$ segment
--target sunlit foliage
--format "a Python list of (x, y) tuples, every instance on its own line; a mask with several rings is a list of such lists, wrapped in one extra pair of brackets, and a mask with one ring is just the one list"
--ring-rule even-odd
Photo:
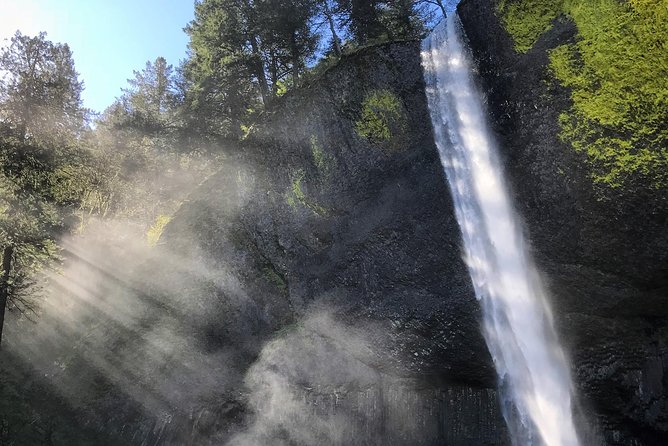
[(300, 169), (292, 175), (290, 187), (286, 194), (286, 201), (289, 206), (296, 210), (301, 206), (312, 211), (314, 213), (318, 215), (327, 215), (327, 210), (308, 197), (304, 190), (303, 183), (306, 175), (304, 171)]
[(363, 102), (360, 117), (355, 124), (356, 133), (361, 136), (375, 143), (391, 143), (394, 136), (402, 132), (406, 124), (406, 119), (400, 99), (389, 90), (380, 90), (372, 92), (366, 96)]
[(515, 48), (518, 52), (525, 53), (531, 48), (539, 37), (546, 31), (551, 28), (552, 21), (563, 11), (563, 0), (502, 0), (498, 3), (497, 8), (505, 28), (514, 40)]
[(0, 249), (3, 253), (3, 266), (0, 272), (0, 316), (4, 316), (5, 308), (17, 309), (25, 314), (36, 314), (28, 292), (41, 270), (55, 260), (58, 251), (56, 240), (66, 221), (82, 198), (73, 191), (80, 191), (83, 180), (77, 177), (66, 179), (62, 174), (68, 167), (81, 164), (83, 153), (78, 145), (85, 131), (85, 112), (80, 99), (82, 85), (75, 70), (71, 53), (67, 45), (55, 44), (47, 40), (44, 32), (33, 38), (17, 32), (6, 47), (0, 50), (0, 72), (4, 73), (0, 81)]
[(150, 246), (155, 246), (157, 245), (164, 230), (167, 225), (171, 220), (171, 216), (159, 215), (156, 220), (154, 224), (150, 227), (147, 233), (147, 241)]
[[(561, 84), (570, 88), (573, 107), (561, 114), (562, 138), (577, 150), (586, 153), (591, 164), (593, 181), (612, 187), (622, 187), (632, 179), (640, 179), (651, 188), (668, 187), (668, 1), (632, 0), (625, 2), (614, 0), (568, 0), (556, 2), (522, 0), (513, 2), (502, 2), (499, 6), (506, 28), (515, 40), (517, 49), (525, 52), (557, 14), (563, 14), (574, 21), (579, 32), (575, 43), (558, 47), (550, 53), (551, 71)], [(548, 3), (551, 7), (549, 14), (545, 13)], [(532, 26), (539, 22), (546, 26)], [(556, 5), (560, 5), (561, 11), (556, 11)]]

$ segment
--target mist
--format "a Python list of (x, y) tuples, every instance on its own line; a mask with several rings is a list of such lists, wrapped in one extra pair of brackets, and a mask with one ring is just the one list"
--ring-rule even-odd
[[(182, 17), (176, 8), (108, 2), (89, 19), (77, 1), (10, 7), (12, 16), (67, 16), (67, 31), (75, 34), (102, 21), (119, 35), (117, 40), (84, 35), (94, 57), (112, 61), (112, 46), (127, 41), (141, 51), (165, 32), (188, 39), (186, 58), (171, 66), (169, 54), (154, 54), (140, 67), (128, 56), (117, 62), (128, 81), (119, 91), (99, 64), (99, 79), (83, 79), (86, 54), (28, 26), (0, 44), (0, 446), (423, 446), (662, 445), (667, 434), (666, 267), (666, 176), (665, 25), (668, 11), (661, 2), (604, 0), (567, 2), (456, 0), (185, 0), (192, 13)], [(107, 84), (108, 106), (99, 113), (84, 105), (85, 82)], [(141, 8), (151, 13), (140, 40), (123, 31)]]
[[(47, 291), (41, 298), (40, 315), (33, 323), (21, 318), (11, 320), (3, 350), (25, 362), (94, 429), (133, 443), (239, 445), (348, 444), (362, 437), (373, 443), (380, 430), (390, 431), (408, 444), (423, 435), (421, 421), (410, 418), (422, 400), (431, 400), (409, 379), (400, 379), (379, 371), (391, 368), (374, 349), (372, 340), (388, 336), (382, 324), (358, 326), (340, 323), (330, 304), (317, 304), (291, 319), (290, 323), (273, 332), (258, 320), (257, 297), (248, 295), (237, 277), (220, 265), (213, 265), (195, 254), (185, 262), (183, 253), (174, 253), (163, 247), (149, 247), (139, 231), (131, 231), (128, 222), (90, 220), (83, 234), (62, 239), (64, 262), (63, 269), (49, 274)], [(320, 301), (333, 302), (333, 296)]]

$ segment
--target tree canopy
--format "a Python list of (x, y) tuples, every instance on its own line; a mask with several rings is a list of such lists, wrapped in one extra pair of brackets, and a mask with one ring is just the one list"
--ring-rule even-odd
[(17, 32), (8, 46), (0, 51), (0, 71), (6, 73), (0, 82), (0, 242), (2, 246), (2, 270), (0, 274), (0, 323), (4, 318), (5, 307), (14, 308), (28, 313), (34, 309), (25, 295), (37, 273), (57, 255), (56, 239), (70, 208), (79, 200), (70, 193), (73, 179), (67, 175), (69, 167), (78, 163), (79, 154), (76, 146), (84, 131), (86, 112), (79, 97), (84, 84), (78, 79), (71, 53), (67, 45), (51, 43), (43, 32), (34, 38)]

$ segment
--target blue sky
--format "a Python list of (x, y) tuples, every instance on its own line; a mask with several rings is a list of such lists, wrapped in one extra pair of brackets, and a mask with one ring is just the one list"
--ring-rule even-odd
[(143, 68), (146, 62), (162, 55), (171, 64), (176, 66), (186, 55), (188, 39), (182, 29), (193, 18), (194, 0), (0, 0), (0, 42), (3, 47), (9, 42), (3, 40), (11, 37), (17, 29), (28, 35), (33, 35), (46, 30), (48, 39), (57, 42), (68, 43), (73, 51), (76, 68), (85, 84), (85, 90), (83, 94), (84, 105), (97, 111), (101, 111), (113, 102), (114, 98), (121, 94), (120, 89), (126, 86), (126, 80), (131, 77), (133, 71)]

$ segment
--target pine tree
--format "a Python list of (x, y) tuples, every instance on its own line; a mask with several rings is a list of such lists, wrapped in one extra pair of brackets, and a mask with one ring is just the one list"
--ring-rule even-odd
[(394, 0), (386, 4), (382, 18), (390, 40), (403, 39), (420, 38), (424, 30), (424, 24), (418, 13), (417, 4), (414, 0)]
[(349, 21), (349, 27), (355, 41), (359, 44), (364, 44), (368, 41), (381, 37), (384, 31), (381, 21), (381, 0), (338, 0), (339, 8), (347, 14)]
[(313, 0), (203, 0), (195, 5), (195, 19), (185, 29), (190, 36), (189, 55), (183, 71), (189, 87), (185, 96), (186, 105), (193, 118), (191, 124), (199, 126), (199, 131), (216, 133), (224, 138), (237, 139), (242, 136), (241, 126), (249, 120), (249, 114), (267, 104), (278, 91), (281, 82), (288, 78), (296, 85), (308, 62), (315, 55), (317, 36), (312, 32), (311, 22), (317, 11), (317, 2)]
[[(263, 26), (262, 41), (265, 45), (270, 44), (275, 50), (274, 55), (278, 56), (277, 63), (286, 68), (290, 73), (294, 86), (298, 85), (299, 78), (306, 65), (306, 61), (314, 56), (318, 38), (312, 31), (311, 22), (317, 12), (317, 3), (313, 0), (264, 0), (260, 5), (260, 16)], [(279, 80), (281, 75), (271, 80), (275, 83)]]
[(41, 268), (55, 259), (57, 252), (56, 237), (64, 227), (63, 221), (67, 215), (63, 210), (76, 205), (78, 199), (70, 191), (80, 189), (82, 178), (78, 175), (68, 175), (68, 166), (82, 166), (82, 154), (77, 145), (85, 130), (86, 111), (82, 106), (80, 96), (84, 84), (78, 80), (69, 46), (49, 42), (44, 33), (31, 37), (16, 33), (7, 47), (0, 50), (0, 72), (6, 73), (0, 81), (0, 248), (2, 268), (0, 272), (0, 335), (6, 307), (28, 313), (35, 311), (29, 298), (31, 285), (35, 282)]
[(195, 5), (195, 19), (185, 28), (190, 37), (189, 57), (184, 67), (184, 75), (188, 80), (190, 88), (186, 96), (186, 104), (192, 117), (190, 124), (200, 131), (214, 133), (224, 138), (238, 139), (241, 135), (241, 126), (250, 110), (258, 108), (262, 96), (267, 91), (264, 65), (259, 50), (256, 10), (253, 2), (237, 0), (205, 0)]
[(83, 129), (85, 114), (80, 97), (84, 84), (78, 80), (78, 74), (75, 70), (71, 52), (67, 44), (55, 44), (47, 40), (44, 32), (35, 37), (29, 37), (17, 32), (11, 40), (10, 45), (0, 53), (0, 68), (9, 74), (0, 83), (0, 111), (3, 122), (11, 127), (18, 138), (38, 140), (75, 135)]
[(320, 14), (326, 22), (331, 36), (331, 43), (335, 56), (340, 57), (342, 54), (342, 43), (339, 34), (337, 19), (339, 10), (335, 1), (331, 0), (319, 0), (317, 4)]
[(119, 106), (123, 111), (116, 125), (134, 128), (145, 135), (149, 134), (155, 136), (164, 135), (176, 129), (176, 111), (180, 103), (173, 66), (167, 64), (163, 57), (159, 57), (153, 62), (147, 62), (145, 68), (140, 71), (134, 71), (134, 78), (128, 80), (129, 87), (123, 90), (124, 94), (119, 100)]

